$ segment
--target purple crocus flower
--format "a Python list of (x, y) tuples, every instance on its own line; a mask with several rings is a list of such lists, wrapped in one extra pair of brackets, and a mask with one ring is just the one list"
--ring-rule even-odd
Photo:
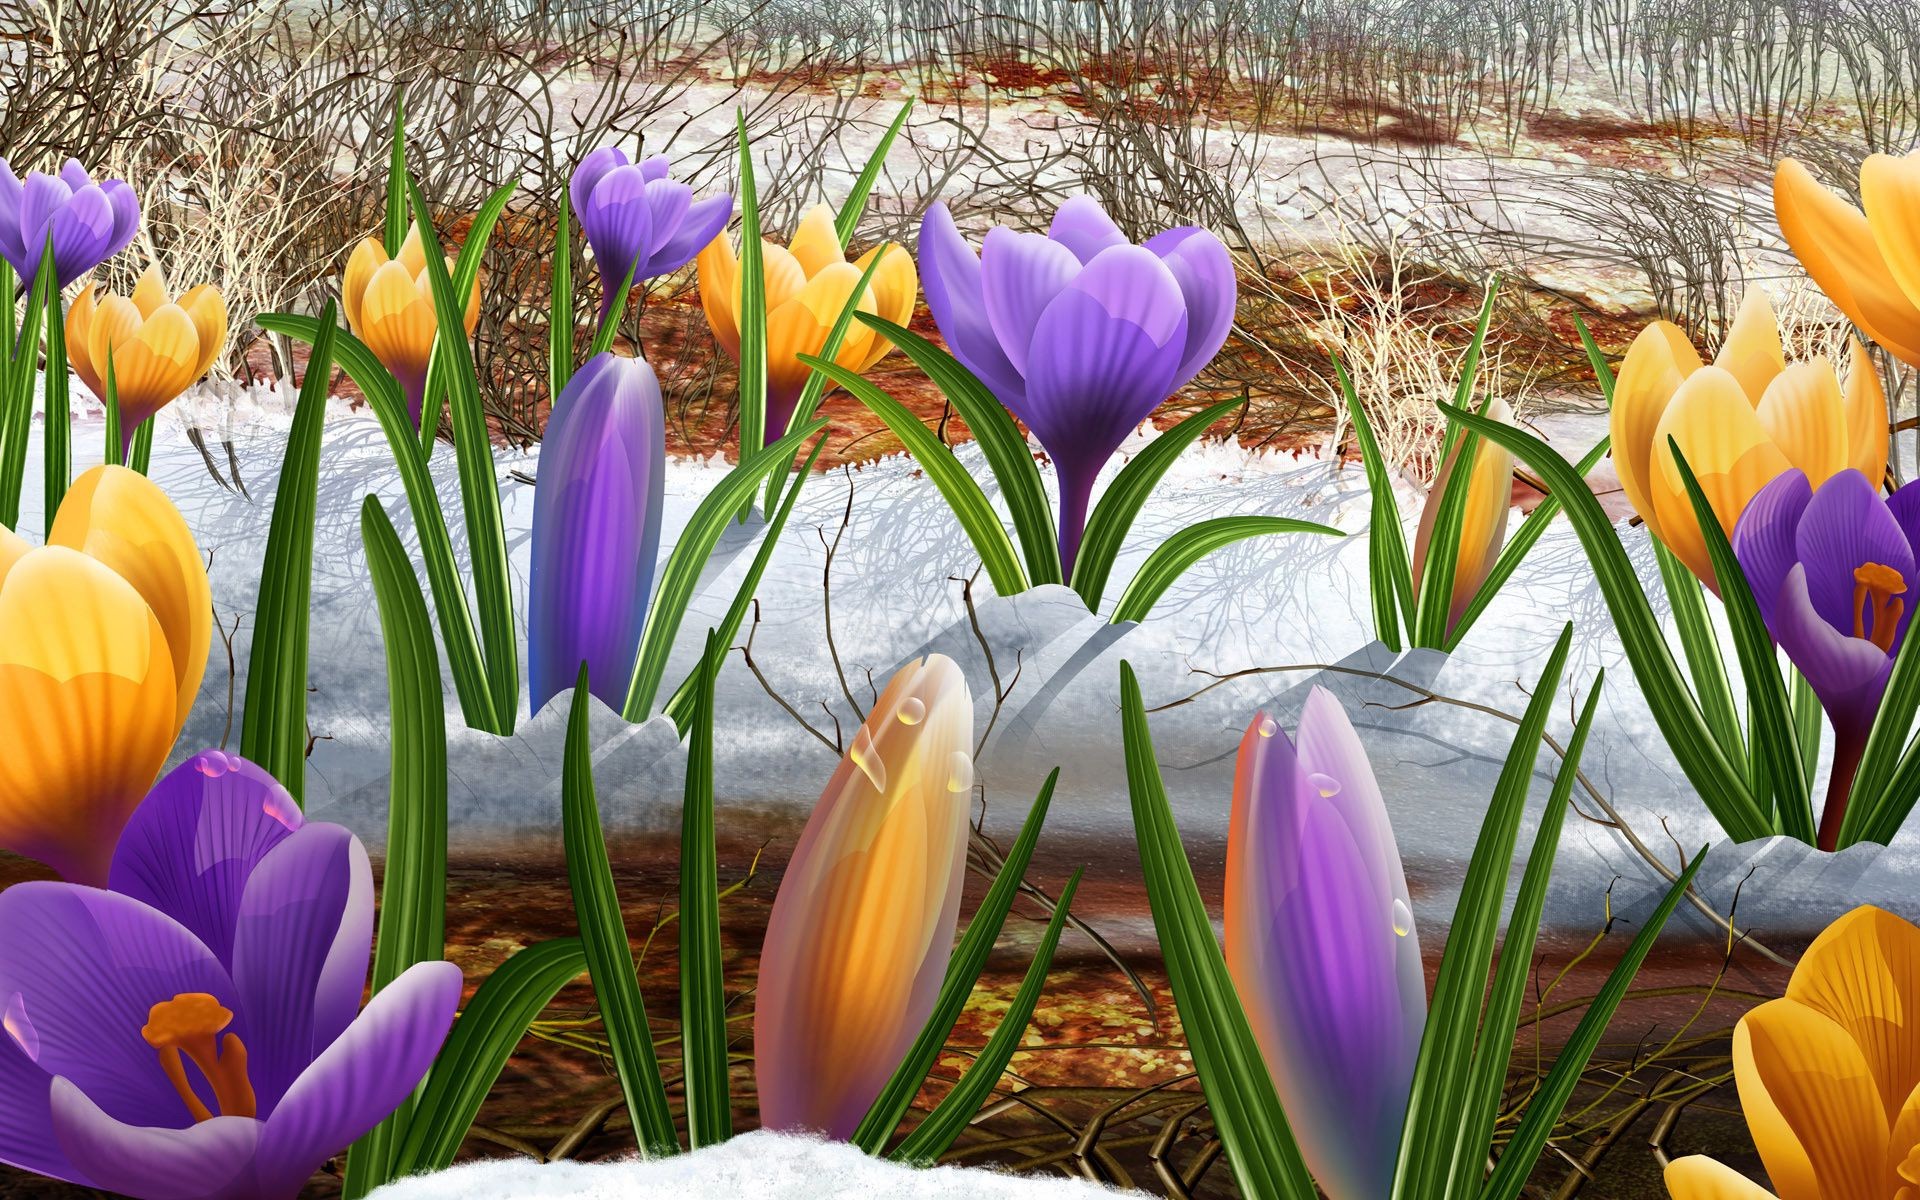
[(587, 662), (592, 693), (617, 711), (624, 707), (648, 610), (659, 539), (665, 463), (663, 403), (656, 376), (646, 361), (603, 352), (587, 362), (567, 385), (543, 439), (533, 515), (528, 634), (531, 708), (536, 713), (558, 692), (574, 686), (581, 662)]
[(1365, 753), (1337, 699), (1316, 687), (1307, 699), (1294, 741), (1266, 713), (1257, 714), (1240, 744), (1227, 848), (1224, 933), (1227, 963), (1302, 1153), (1321, 1190), (1332, 1200), (1380, 1200), (1390, 1194), (1398, 1145), (1426, 1015), (1424, 977), (1405, 876), (1383, 801)]
[(590, 153), (576, 168), (570, 184), (570, 202), (591, 247), (602, 282), (601, 322), (611, 311), (619, 286), (631, 265), (634, 283), (673, 272), (685, 265), (725, 227), (732, 213), (733, 197), (725, 194), (694, 202), (692, 188), (667, 178), (671, 166), (666, 156), (654, 156), (634, 165), (618, 147), (603, 147)]
[(367, 853), (341, 826), (306, 822), (289, 794), (260, 767), (213, 749), (170, 772), (137, 809), (117, 846), (108, 890), (58, 882), (27, 882), (0, 895), (0, 1162), (142, 1200), (279, 1200), (296, 1196), (314, 1171), (393, 1111), (419, 1083), (441, 1047), (461, 995), (461, 972), (448, 962), (412, 966), (361, 1010), (375, 909)]
[(1070, 572), (1082, 536), (1096, 476), (1121, 443), (1161, 402), (1193, 378), (1222, 346), (1235, 316), (1236, 279), (1228, 252), (1215, 236), (1194, 226), (1166, 230), (1139, 246), (1132, 245), (1093, 199), (1082, 195), (1061, 205), (1046, 236), (995, 227), (976, 256), (942, 203), (931, 208), (920, 230), (919, 265), (928, 305), (950, 349), (1041, 442), (1058, 467), (1062, 509), (1058, 537), (1064, 567)]
[(62, 288), (129, 245), (137, 230), (140, 214), (136, 195), (125, 181), (108, 179), (96, 183), (76, 160), (68, 159), (57, 175), (31, 171), (23, 184), (5, 158), (0, 158), (0, 256), (11, 264), (24, 290), (32, 288), (50, 233), (53, 241), (56, 278)]
[(1887, 498), (1859, 471), (1843, 470), (1814, 490), (1803, 472), (1796, 469), (1782, 473), (1758, 492), (1743, 511), (1732, 537), (1733, 548), (1769, 631), (1818, 696), (1835, 732), (1835, 747), (1827, 797), (1818, 833), (1819, 849), (1836, 850), (1851, 786), (1911, 616), (1910, 597), (1920, 536), (1920, 483), (1909, 483)]

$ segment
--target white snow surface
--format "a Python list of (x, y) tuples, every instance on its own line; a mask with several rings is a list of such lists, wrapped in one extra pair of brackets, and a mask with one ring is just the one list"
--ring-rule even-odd
[(676, 1200), (835, 1200), (846, 1198), (910, 1200), (1114, 1200), (1127, 1194), (1086, 1181), (955, 1167), (917, 1169), (868, 1156), (849, 1145), (755, 1131), (721, 1144), (670, 1158), (585, 1164), (570, 1162), (539, 1164), (524, 1159), (477, 1163), (393, 1183), (372, 1193), (372, 1200), (461, 1200), (483, 1196), (493, 1200), (633, 1200), (671, 1195)]

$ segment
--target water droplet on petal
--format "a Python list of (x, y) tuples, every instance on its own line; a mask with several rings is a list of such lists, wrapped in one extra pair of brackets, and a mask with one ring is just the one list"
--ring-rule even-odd
[(885, 791), (887, 787), (887, 771), (870, 732), (863, 724), (856, 732), (853, 738), (849, 756), (877, 791)]
[(193, 759), (196, 771), (209, 778), (220, 778), (229, 773), (231, 767), (227, 757), (223, 752), (216, 749), (204, 752)]
[(15, 992), (10, 997), (0, 1024), (29, 1060), (37, 1062), (40, 1051), (40, 1041), (36, 1030), (27, 1015), (22, 994)]
[(911, 726), (920, 724), (925, 718), (926, 708), (924, 702), (917, 697), (909, 696), (902, 700), (897, 711), (898, 720), (903, 724)]
[(949, 777), (947, 783), (948, 791), (955, 793), (966, 792), (972, 788), (974, 780), (974, 764), (972, 759), (966, 752), (957, 750), (950, 755)]
[(290, 830), (297, 830), (304, 822), (298, 805), (287, 789), (277, 783), (262, 803), (262, 809), (265, 814)]
[(1269, 715), (1262, 713), (1256, 723), (1256, 729), (1259, 735), (1264, 738), (1272, 738), (1277, 731), (1277, 722)]
[(1318, 792), (1322, 797), (1331, 797), (1338, 794), (1341, 790), (1341, 784), (1338, 780), (1327, 774), (1315, 772), (1309, 775), (1309, 782)]
[(1413, 927), (1413, 916), (1409, 907), (1405, 900), (1395, 897), (1392, 906), (1392, 927), (1396, 935), (1402, 937), (1408, 936), (1411, 932)]

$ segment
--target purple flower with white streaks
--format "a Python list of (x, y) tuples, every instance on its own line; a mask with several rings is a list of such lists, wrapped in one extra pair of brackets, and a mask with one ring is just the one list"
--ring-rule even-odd
[(1129, 434), (1164, 400), (1192, 379), (1222, 347), (1235, 315), (1236, 279), (1228, 251), (1210, 232), (1191, 226), (1164, 231), (1138, 246), (1131, 244), (1095, 200), (1082, 195), (1061, 205), (1046, 236), (995, 227), (976, 256), (942, 203), (931, 208), (921, 227), (919, 266), (928, 305), (951, 351), (1041, 442), (1058, 467), (1062, 509), (1058, 537), (1063, 565), (1071, 573), (1098, 472)]
[(0, 254), (12, 267), (24, 291), (32, 288), (50, 234), (53, 242), (56, 279), (62, 288), (128, 246), (137, 231), (140, 215), (137, 197), (125, 181), (109, 179), (96, 182), (76, 160), (68, 159), (56, 175), (33, 171), (21, 182), (5, 158), (0, 158)]
[(587, 362), (566, 386), (542, 442), (533, 516), (528, 631), (531, 710), (537, 713), (554, 695), (575, 685), (581, 662), (588, 663), (591, 692), (617, 712), (624, 707), (647, 615), (659, 541), (665, 462), (664, 408), (656, 376), (646, 361), (603, 352)]
[(630, 266), (634, 284), (679, 270), (722, 231), (731, 217), (733, 199), (725, 194), (694, 202), (691, 188), (668, 178), (670, 163), (665, 156), (653, 156), (634, 165), (618, 147), (603, 147), (590, 153), (576, 168), (570, 184), (570, 202), (592, 250), (602, 284), (601, 321), (605, 321)]
[(449, 962), (417, 963), (360, 1008), (370, 955), (375, 902), (368, 860), (361, 843), (339, 825), (306, 822), (290, 795), (267, 772), (235, 756), (211, 749), (185, 762), (157, 785), (129, 821), (115, 852), (108, 890), (57, 882), (21, 882), (0, 897), (0, 1162), (139, 1200), (292, 1200), (317, 1169), (392, 1112), (419, 1084), (443, 1043), (461, 995), (462, 973)]
[(1378, 1200), (1391, 1194), (1395, 1159), (1426, 1016), (1425, 983), (1407, 883), (1385, 806), (1366, 754), (1337, 699), (1316, 686), (1307, 699), (1294, 740), (1266, 713), (1256, 715), (1239, 747), (1227, 849), (1224, 922), (1226, 960), (1285, 1111), (1314, 1179), (1330, 1200)]

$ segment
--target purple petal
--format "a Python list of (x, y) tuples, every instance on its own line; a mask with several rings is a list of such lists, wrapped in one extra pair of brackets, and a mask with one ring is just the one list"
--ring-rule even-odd
[(33, 1062), (10, 1035), (0, 1031), (0, 1162), (28, 1171), (83, 1184), (86, 1178), (64, 1157), (54, 1137), (49, 1099), (52, 1077)]
[(282, 1200), (282, 1195), (257, 1192), (247, 1185), (262, 1124), (248, 1117), (218, 1117), (183, 1128), (155, 1127), (114, 1119), (72, 1082), (62, 1077), (53, 1082), (51, 1094), (52, 1121), (59, 1146), (74, 1163), (82, 1164), (88, 1181), (99, 1188), (145, 1200), (206, 1200), (217, 1197), (257, 1196), (261, 1200)]
[(607, 294), (618, 288), (629, 268), (643, 262), (652, 234), (651, 212), (646, 200), (646, 182), (636, 167), (618, 166), (604, 174), (578, 215), (590, 245)]
[(107, 195), (98, 186), (89, 186), (74, 193), (69, 202), (54, 215), (50, 224), (58, 282), (63, 286), (96, 267), (108, 256), (115, 233), (115, 214)]
[(22, 184), (5, 158), (0, 156), (0, 255), (15, 267), (17, 274), (24, 258), (21, 229)]
[(570, 181), (569, 194), (571, 206), (576, 215), (584, 213), (588, 207), (590, 197), (602, 177), (615, 168), (627, 165), (629, 161), (625, 153), (617, 147), (607, 146), (592, 151), (577, 165)]
[(662, 273), (654, 268), (652, 258), (677, 230), (692, 205), (692, 189), (683, 184), (665, 179), (649, 179), (646, 183), (644, 195), (650, 218), (650, 232), (642, 268), (643, 273), (650, 278)]
[(1189, 322), (1185, 302), (1177, 279), (1160, 259), (1147, 249), (1128, 245), (1101, 252), (1072, 283), (1071, 288), (1096, 298), (1110, 315), (1139, 327), (1158, 345), (1178, 341), (1183, 351)]
[(136, 900), (109, 891), (53, 882), (26, 882), (0, 892), (0, 998), (18, 995), (38, 1043), (37, 1064), (46, 1074), (68, 1077), (114, 1117), (136, 1124), (180, 1126), (192, 1121), (187, 1107), (158, 1067), (155, 1052), (140, 1033), (154, 1005), (184, 993), (207, 993), (236, 1013), (233, 1029), (252, 1048), (234, 986), (213, 954), (176, 921)]
[(666, 179), (669, 175), (671, 167), (669, 156), (663, 155), (654, 155), (640, 162), (638, 166), (644, 178), (650, 182)]
[(396, 1109), (421, 1082), (445, 1040), (461, 996), (463, 979), (460, 970), (449, 962), (415, 964), (378, 993), (350, 1027), (293, 1083), (267, 1122), (260, 1146), (259, 1176), (267, 1195), (293, 1192), (330, 1156), (346, 1147)]
[(1804, 473), (1795, 468), (1780, 475), (1756, 493), (1738, 520), (1731, 543), (1767, 626), (1773, 628), (1777, 600), (1788, 573), (1798, 561), (1796, 546), (1798, 524), (1812, 497), (1812, 489)]
[(528, 669), (532, 710), (537, 712), (558, 692), (574, 686), (581, 662), (588, 663), (591, 691), (617, 712), (624, 707), (649, 604), (659, 542), (665, 464), (663, 406), (657, 380), (647, 362), (604, 353), (589, 361), (568, 385), (543, 441), (532, 528), (532, 561), (529, 578)]
[(24, 266), (19, 267), (19, 276), (24, 283), (36, 273), (38, 262), (44, 251), (51, 223), (56, 214), (66, 205), (73, 195), (72, 189), (58, 177), (31, 171), (23, 186), (20, 208), (20, 235)]
[(70, 157), (64, 161), (58, 173), (62, 181), (75, 193), (95, 182), (79, 161)]
[(373, 895), (370, 869), (364, 848), (345, 828), (312, 822), (287, 838), (260, 860), (245, 889), (235, 933), (233, 978), (254, 1036), (249, 1042), (249, 1070), (261, 1112), (270, 1112), (284, 1091), (351, 1020), (365, 985), (373, 922)]
[(1089, 196), (1081, 195), (1069, 199), (1057, 210), (1046, 237), (1070, 250), (1082, 264), (1089, 262), (1101, 252), (1114, 246), (1127, 244), (1128, 240), (1108, 216), (1098, 201)]
[(1035, 338), (1039, 318), (1084, 268), (1068, 248), (1041, 235), (1020, 233), (998, 226), (987, 233), (981, 254), (981, 292), (986, 314), (997, 343), (1014, 369), (1025, 375), (1029, 369), (1028, 351)]
[(950, 351), (1005, 405), (1017, 409), (1025, 395), (1025, 382), (999, 343), (986, 310), (980, 257), (966, 244), (945, 204), (935, 204), (924, 218), (920, 232), (918, 265), (928, 307)]
[(1145, 243), (1145, 248), (1159, 256), (1176, 278), (1184, 299), (1188, 318), (1186, 348), (1176, 375), (1175, 390), (1191, 380), (1219, 351), (1230, 331), (1235, 315), (1237, 280), (1231, 258), (1223, 244), (1209, 232), (1195, 227), (1182, 227), (1161, 233)]
[(1868, 640), (1848, 636), (1835, 628), (1816, 609), (1808, 594), (1808, 571), (1804, 564), (1795, 564), (1783, 584), (1776, 607), (1775, 638), (1820, 699), (1840, 739), (1863, 739), (1870, 729), (1883, 697), (1893, 659)]
[(129, 185), (119, 180), (108, 180), (101, 184), (101, 189), (106, 195), (113, 213), (113, 231), (103, 259), (113, 257), (131, 243), (138, 229), (140, 214), (137, 196)]
[(1910, 547), (1920, 548), (1920, 479), (1908, 483), (1895, 490), (1887, 500), (1888, 508), (1906, 537)]
[(653, 250), (647, 265), (649, 277), (671, 274), (686, 265), (725, 228), (732, 215), (733, 197), (723, 193), (695, 203), (686, 212), (670, 236)]
[(187, 760), (163, 778), (134, 811), (116, 846), (109, 878), (109, 888), (150, 905), (182, 924), (231, 969), (234, 929), (247, 879), (264, 856), (303, 824), (302, 814), (290, 794), (267, 771), (240, 757), (212, 749)]
[(1807, 589), (1815, 610), (1843, 635), (1853, 633), (1857, 619), (1855, 570), (1868, 562), (1889, 566), (1909, 583), (1908, 608), (1920, 593), (1914, 588), (1914, 553), (1899, 525), (1874, 486), (1860, 473), (1849, 469), (1834, 476), (1816, 490), (1797, 526), (1796, 555), (1806, 569)]

